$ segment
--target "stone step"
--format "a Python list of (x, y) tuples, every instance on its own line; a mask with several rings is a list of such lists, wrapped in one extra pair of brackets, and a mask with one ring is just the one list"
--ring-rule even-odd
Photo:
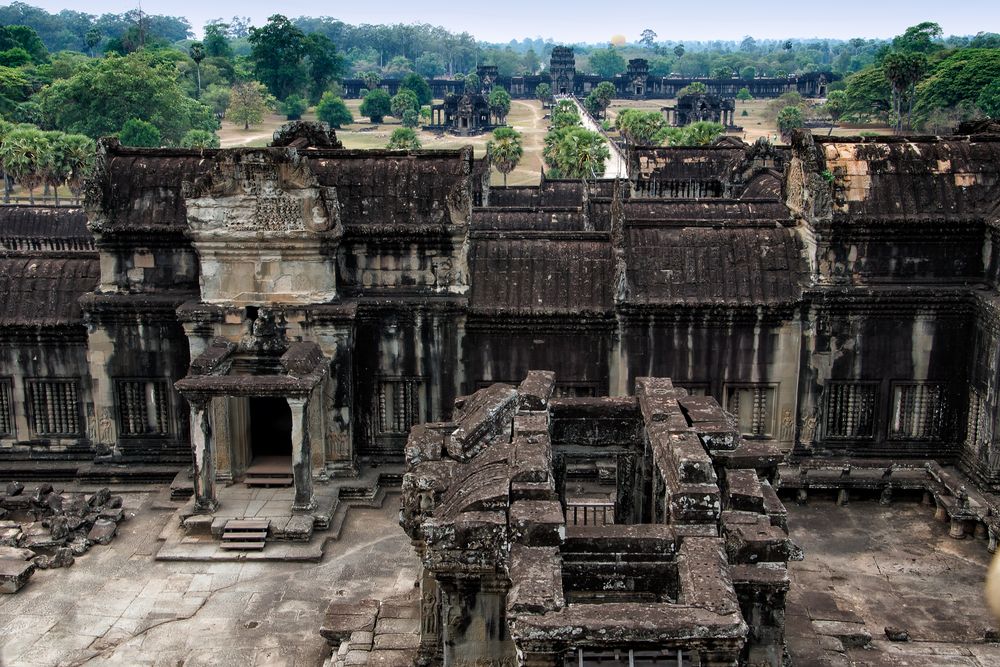
[(265, 546), (265, 541), (261, 540), (255, 541), (224, 541), (220, 544), (220, 548), (224, 550), (263, 550)]
[(293, 478), (291, 476), (283, 477), (272, 476), (262, 477), (254, 477), (247, 475), (244, 480), (244, 484), (247, 486), (291, 486), (293, 482)]
[(222, 542), (233, 541), (260, 540), (265, 540), (267, 536), (267, 530), (262, 531), (228, 531), (222, 534)]

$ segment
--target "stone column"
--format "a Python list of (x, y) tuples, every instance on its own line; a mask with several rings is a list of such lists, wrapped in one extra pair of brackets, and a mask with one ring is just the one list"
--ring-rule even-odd
[(312, 461), (308, 414), (308, 400), (304, 398), (287, 398), (292, 417), (292, 470), (295, 493), (292, 510), (297, 511), (308, 512), (316, 508), (313, 498)]
[(218, 507), (216, 495), (215, 466), (215, 454), (213, 450), (212, 429), (209, 417), (209, 411), (211, 407), (211, 398), (189, 398), (191, 413), (190, 423), (192, 448), (194, 461), (194, 491), (195, 497), (194, 512), (200, 514), (213, 514)]

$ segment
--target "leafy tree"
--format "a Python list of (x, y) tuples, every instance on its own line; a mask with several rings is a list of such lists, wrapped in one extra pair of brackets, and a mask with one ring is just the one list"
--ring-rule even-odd
[(338, 128), (353, 122), (353, 117), (347, 106), (341, 98), (328, 91), (321, 98), (316, 110), (318, 118), (322, 121), (327, 123), (334, 128)]
[(87, 49), (88, 54), (93, 58), (95, 55), (95, 49), (104, 40), (104, 35), (98, 28), (91, 28), (84, 34), (84, 43)]
[(397, 94), (391, 98), (390, 107), (391, 105), (391, 113), (394, 117), (402, 119), (405, 112), (411, 110), (415, 111), (419, 109), (420, 105), (419, 101), (416, 95), (412, 90), (405, 88), (401, 88)]
[(712, 78), (717, 79), (728, 79), (732, 78), (733, 71), (729, 67), (723, 66), (719, 66), (714, 69), (712, 76)]
[(596, 74), (604, 78), (610, 79), (625, 70), (626, 64), (624, 59), (612, 45), (608, 48), (595, 50), (591, 52), (589, 61), (591, 70)]
[(244, 125), (244, 130), (248, 130), (250, 126), (259, 124), (273, 104), (273, 99), (268, 92), (267, 88), (259, 81), (237, 81), (231, 89), (229, 107), (226, 116), (234, 123)]
[(620, 111), (615, 120), (615, 127), (623, 139), (629, 144), (643, 146), (659, 143), (656, 139), (666, 125), (665, 119), (661, 113), (654, 111), (645, 111), (628, 108)]
[(402, 113), (401, 122), (404, 127), (411, 128), (415, 128), (419, 125), (420, 119), (420, 115), (418, 111), (414, 109), (408, 109)]
[(544, 104), (552, 102), (552, 90), (550, 85), (546, 83), (540, 83), (536, 86), (535, 93), (537, 99)]
[(569, 126), (577, 126), (581, 124), (579, 113), (575, 104), (568, 100), (560, 100), (553, 109), (551, 115), (551, 128), (557, 130)]
[(419, 116), (420, 120), (426, 123), (430, 122), (432, 118), (432, 111), (430, 106), (425, 105), (420, 108), (419, 112)]
[(47, 62), (49, 58), (49, 52), (39, 37), (38, 33), (32, 28), (24, 25), (0, 25), (0, 53), (20, 50), (26, 54), (29, 62), (37, 64)]
[(421, 148), (421, 143), (416, 133), (413, 129), (406, 127), (402, 127), (394, 130), (386, 147), (391, 150), (417, 150)]
[(208, 106), (214, 112), (216, 116), (220, 118), (224, 117), (230, 103), (231, 91), (229, 87), (217, 84), (212, 84), (206, 88), (202, 95), (201, 102)]
[(533, 75), (537, 73), (541, 67), (541, 63), (534, 49), (530, 48), (525, 53), (523, 57), (523, 71), (529, 75)]
[(218, 124), (209, 108), (184, 94), (175, 63), (157, 53), (139, 52), (124, 57), (113, 55), (91, 61), (68, 79), (56, 81), (35, 96), (41, 106), (46, 126), (72, 133), (84, 134), (93, 138), (117, 133), (128, 119), (141, 118), (156, 126), (165, 142), (175, 145), (189, 129), (214, 130)]
[(333, 42), (325, 36), (320, 34), (310, 34), (306, 39), (306, 52), (308, 68), (309, 88), (309, 100), (316, 103), (328, 87), (330, 82), (341, 75), (344, 65), (343, 58), (337, 54), (336, 48)]
[(892, 42), (893, 49), (897, 51), (928, 54), (936, 50), (940, 50), (943, 46), (934, 42), (942, 37), (943, 32), (939, 24), (932, 22), (923, 22), (917, 25), (907, 28), (903, 35), (895, 37)]
[(757, 69), (753, 66), (744, 66), (740, 71), (740, 78), (744, 80), (751, 80), (755, 78), (757, 73)]
[(304, 89), (307, 79), (307, 74), (304, 59), (308, 52), (308, 42), (305, 34), (291, 23), (286, 17), (276, 14), (269, 18), (267, 24), (260, 28), (250, 28), (251, 59), (257, 79), (264, 83), (273, 95), (280, 99), (286, 99), (291, 93)]
[(291, 94), (281, 103), (281, 112), (286, 115), (286, 120), (299, 120), (308, 108), (308, 102), (304, 98), (297, 94)]
[(782, 138), (787, 141), (793, 129), (804, 127), (804, 118), (801, 108), (794, 106), (785, 106), (779, 113), (777, 119), (777, 125)]
[(229, 59), (233, 57), (233, 52), (227, 35), (229, 27), (227, 23), (213, 22), (205, 25), (204, 32), (205, 36), (203, 41), (205, 52), (208, 57), (219, 57)]
[(431, 52), (425, 52), (418, 57), (415, 61), (416, 72), (422, 76), (431, 79), (439, 76), (444, 73), (446, 67), (444, 60), (439, 54)]
[(380, 89), (375, 89), (368, 92), (365, 96), (360, 106), (359, 111), (362, 116), (367, 116), (373, 124), (381, 123), (386, 115), (391, 115), (391, 102), (388, 93)]
[(679, 44), (674, 47), (673, 51), (675, 56), (679, 58), (683, 57), (685, 53), (685, 48), (683, 44)]
[(514, 170), (524, 154), (521, 135), (512, 128), (503, 127), (494, 130), (492, 139), (487, 144), (487, 153), (490, 157), (491, 164), (503, 175), (504, 188), (507, 184), (507, 175)]
[(916, 101), (914, 105), (914, 115), (918, 122), (923, 122), (934, 109), (956, 109), (961, 106), (976, 102), (984, 89), (1000, 78), (1000, 49), (961, 49), (943, 59), (936, 65), (927, 78), (918, 84), (916, 91)]
[(607, 81), (602, 81), (591, 92), (588, 96), (587, 109), (596, 117), (602, 116), (617, 92), (613, 84)]
[(142, 120), (137, 118), (132, 118), (124, 123), (119, 134), (119, 139), (123, 145), (129, 146), (155, 148), (160, 147), (162, 143), (161, 135), (157, 127), (151, 123)]
[(873, 117), (886, 118), (891, 106), (891, 87), (881, 67), (868, 67), (848, 77), (845, 90), (846, 96), (846, 104), (845, 115), (859, 120), (866, 121)]
[(430, 104), (433, 100), (432, 92), (428, 83), (423, 77), (415, 73), (410, 73), (404, 77), (400, 85), (400, 90), (411, 90), (416, 96), (418, 101), (418, 105)]
[(389, 60), (383, 69), (384, 72), (388, 78), (397, 78), (402, 75), (413, 72), (413, 64), (410, 59), (402, 55), (398, 55)]
[(196, 66), (197, 76), (197, 88), (196, 99), (200, 99), (201, 93), (201, 64), (206, 56), (204, 45), (200, 42), (193, 42), (189, 47), (188, 51), (191, 58), (194, 62)]
[(481, 88), (481, 81), (478, 75), (470, 72), (464, 79), (464, 89), (465, 93), (478, 94)]
[(745, 86), (741, 87), (737, 94), (735, 99), (745, 103), (754, 99), (748, 88)]
[(848, 100), (846, 91), (839, 90), (837, 91), (832, 91), (828, 94), (826, 103), (823, 107), (833, 120), (837, 120), (846, 112), (848, 105)]
[(380, 73), (376, 71), (366, 71), (359, 76), (365, 84), (366, 88), (370, 90), (374, 90), (378, 86), (381, 81), (382, 77)]
[(701, 82), (695, 81), (681, 88), (677, 93), (677, 99), (688, 95), (697, 95), (706, 94), (708, 90), (707, 86)]
[(648, 28), (643, 30), (638, 41), (641, 44), (647, 48), (653, 48), (655, 45), (655, 41), (657, 37), (657, 33), (651, 29)]
[(507, 115), (509, 114), (511, 107), (511, 97), (505, 89), (499, 86), (495, 86), (488, 97), (488, 104), (491, 112), (498, 120), (500, 125), (505, 124)]
[(983, 113), (994, 120), (1000, 120), (1000, 77), (982, 89), (980, 94), (977, 99), (977, 105)]
[(29, 126), (20, 126), (9, 130), (4, 136), (0, 149), (0, 163), (6, 176), (29, 191), (29, 201), (34, 204), (33, 192), (35, 188), (42, 184), (44, 177), (44, 164), (49, 147), (48, 141), (44, 134), (36, 128)]
[(220, 148), (220, 142), (217, 133), (204, 130), (191, 130), (184, 135), (181, 141), (180, 146), (188, 148)]

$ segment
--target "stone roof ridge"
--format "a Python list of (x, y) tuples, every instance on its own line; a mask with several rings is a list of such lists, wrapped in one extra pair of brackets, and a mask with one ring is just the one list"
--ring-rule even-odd
[(271, 146), (276, 147), (292, 147), (298, 149), (342, 149), (344, 144), (337, 138), (336, 133), (326, 122), (319, 122), (298, 120), (284, 124), (274, 131)]

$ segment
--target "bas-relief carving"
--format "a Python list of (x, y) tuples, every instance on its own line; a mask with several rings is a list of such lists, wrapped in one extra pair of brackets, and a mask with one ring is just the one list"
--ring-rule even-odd
[(112, 446), (115, 444), (116, 440), (114, 421), (110, 408), (104, 408), (98, 423), (98, 442), (105, 445)]
[(279, 151), (275, 149), (229, 154), (220, 157), (210, 173), (184, 186), (189, 221), (195, 231), (274, 232), (328, 231), (339, 227), (340, 219), (336, 188), (321, 185), (306, 160), (292, 148)]
[(815, 416), (808, 416), (802, 420), (800, 427), (800, 443), (804, 446), (810, 447), (814, 444), (818, 420)]
[(794, 418), (792, 410), (787, 407), (783, 412), (781, 420), (780, 431), (780, 439), (784, 441), (791, 440), (793, 436), (794, 422)]

